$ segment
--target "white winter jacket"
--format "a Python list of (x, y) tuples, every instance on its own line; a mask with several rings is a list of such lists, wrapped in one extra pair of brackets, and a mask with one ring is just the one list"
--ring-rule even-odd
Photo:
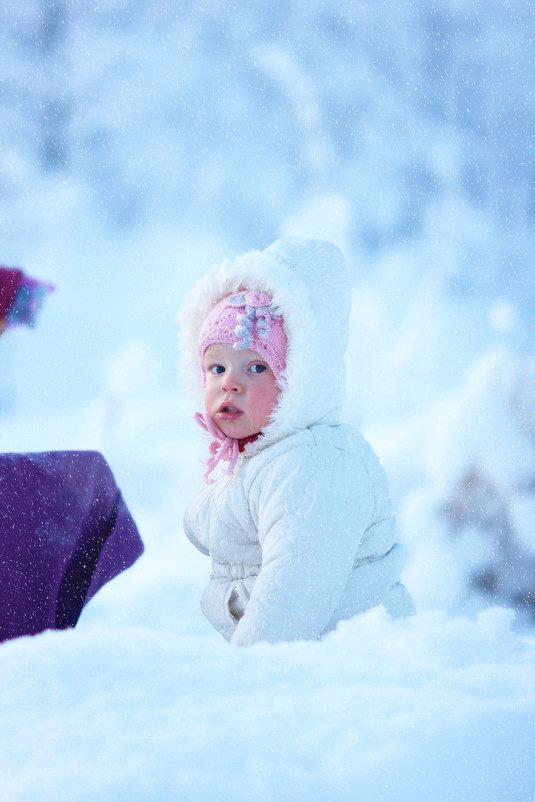
[(224, 636), (235, 644), (316, 638), (334, 628), (337, 623), (382, 602), (394, 616), (411, 612), (411, 598), (399, 580), (403, 557), (396, 534), (385, 474), (372, 448), (354, 428), (339, 422), (345, 386), (344, 354), (346, 350), (351, 289), (343, 256), (336, 246), (322, 241), (285, 237), (261, 252), (254, 251), (215, 267), (192, 290), (181, 313), (181, 364), (202, 409), (202, 378), (197, 355), (197, 342), (202, 324), (214, 304), (226, 294), (247, 288), (269, 293), (282, 316), (289, 343), (284, 385), (270, 422), (259, 439), (247, 444), (233, 476), (220, 475), (213, 484), (206, 485), (185, 512), (184, 528), (189, 540), (212, 560), (212, 576), (200, 602), (205, 615)]

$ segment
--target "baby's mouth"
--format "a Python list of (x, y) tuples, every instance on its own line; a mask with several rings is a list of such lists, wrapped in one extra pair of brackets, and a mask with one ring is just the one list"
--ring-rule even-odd
[(236, 407), (230, 404), (222, 404), (218, 410), (218, 414), (220, 418), (225, 419), (231, 419), (237, 417), (242, 414), (242, 411)]

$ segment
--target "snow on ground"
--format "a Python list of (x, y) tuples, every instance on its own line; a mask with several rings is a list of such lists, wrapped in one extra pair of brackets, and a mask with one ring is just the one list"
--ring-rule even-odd
[(246, 650), (232, 649), (195, 617), (197, 584), (185, 582), (155, 586), (146, 594), (139, 622), (117, 625), (113, 612), (97, 622), (89, 614), (74, 632), (51, 633), (6, 644), (0, 654), (2, 669), (1, 746), (2, 800), (140, 800), (443, 800), (528, 800), (534, 798), (533, 760), (535, 700), (534, 639), (511, 634), (509, 612), (495, 608), (480, 614), (476, 622), (431, 611), (401, 622), (391, 622), (380, 607), (346, 623), (324, 641), (259, 646)]

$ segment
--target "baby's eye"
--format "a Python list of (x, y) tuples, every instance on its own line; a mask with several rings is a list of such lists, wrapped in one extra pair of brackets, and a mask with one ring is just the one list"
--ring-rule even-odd
[(217, 375), (223, 373), (225, 369), (222, 365), (217, 364), (215, 365), (210, 366), (209, 371), (211, 373), (215, 375)]
[(260, 363), (253, 363), (250, 368), (251, 372), (254, 373), (261, 373), (265, 371), (267, 369), (265, 364)]

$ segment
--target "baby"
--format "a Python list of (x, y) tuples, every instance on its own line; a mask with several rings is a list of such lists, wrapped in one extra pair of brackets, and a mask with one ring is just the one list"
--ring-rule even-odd
[(204, 396), (205, 412), (195, 417), (211, 439), (204, 488), (185, 511), (184, 530), (194, 545), (212, 559), (212, 573), (201, 602), (203, 612), (224, 637), (236, 644), (318, 638), (336, 627), (337, 623), (381, 603), (394, 616), (412, 613), (412, 599), (400, 580), (404, 552), (398, 543), (385, 474), (372, 448), (354, 428), (339, 421), (345, 386), (344, 354), (347, 343), (351, 288), (344, 259), (338, 248), (329, 242), (285, 237), (263, 251), (253, 251), (214, 268), (193, 288), (181, 313), (181, 356), (183, 369)]

